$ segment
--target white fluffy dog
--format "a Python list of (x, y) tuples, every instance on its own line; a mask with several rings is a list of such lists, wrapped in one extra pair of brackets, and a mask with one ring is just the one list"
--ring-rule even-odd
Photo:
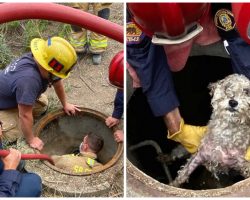
[(230, 168), (239, 171), (245, 178), (250, 177), (250, 162), (244, 159), (247, 149), (250, 145), (250, 81), (244, 75), (234, 74), (228, 76), (224, 79), (209, 85), (211, 91), (213, 112), (210, 120), (208, 124), (208, 130), (201, 142), (201, 144), (197, 152), (193, 155), (179, 172), (177, 178), (170, 184), (177, 187), (181, 184), (187, 181), (190, 175), (199, 165), (203, 165), (218, 178), (216, 174), (221, 173), (219, 172), (227, 173)]

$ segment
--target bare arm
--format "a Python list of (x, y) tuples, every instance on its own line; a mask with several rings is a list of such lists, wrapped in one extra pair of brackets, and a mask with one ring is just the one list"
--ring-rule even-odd
[(168, 113), (164, 115), (164, 121), (168, 129), (170, 136), (175, 133), (179, 131), (180, 130), (181, 116), (179, 112), (179, 110), (180, 109), (176, 108), (175, 109)]
[(33, 122), (32, 106), (20, 104), (18, 104), (19, 116), (20, 123), (21, 129), (24, 135), (27, 142), (30, 146), (39, 150), (41, 150), (42, 149), (44, 144), (43, 143), (38, 137), (35, 137), (32, 130)]
[(62, 80), (60, 80), (56, 82), (53, 84), (53, 86), (58, 97), (63, 107), (65, 106), (67, 101), (66, 100), (66, 96)]
[(33, 119), (32, 110), (32, 106), (22, 105), (24, 104), (19, 104), (18, 107), (19, 113), (19, 117), (21, 128), (22, 131), (28, 143), (34, 138), (33, 131), (32, 133)]

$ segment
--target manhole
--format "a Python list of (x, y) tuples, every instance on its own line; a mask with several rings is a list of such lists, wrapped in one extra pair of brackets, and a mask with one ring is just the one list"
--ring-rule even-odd
[[(104, 147), (98, 155), (98, 160), (104, 165), (90, 172), (72, 173), (56, 167), (45, 161), (28, 161), (26, 164), (26, 170), (35, 172), (41, 176), (44, 185), (58, 195), (64, 196), (106, 196), (117, 174), (123, 167), (122, 157), (123, 151), (123, 143), (116, 143), (113, 136), (113, 131), (117, 128), (109, 129), (105, 124), (105, 120), (107, 116), (97, 111), (85, 108), (81, 108), (81, 111), (75, 116), (68, 116), (61, 110), (56, 111), (48, 114), (39, 120), (35, 126), (34, 133), (40, 137), (44, 141), (45, 145), (41, 153), (45, 153), (51, 155), (61, 155), (73, 153), (77, 151), (83, 138), (88, 132), (92, 132), (103, 137), (104, 141)], [(18, 146), (21, 147), (23, 142), (19, 140)]]
[(157, 118), (153, 116), (146, 99), (141, 90), (136, 90), (128, 103), (127, 110), (127, 183), (127, 196), (130, 197), (227, 197), (237, 197), (250, 196), (249, 185), (250, 187), (250, 179), (243, 180), (243, 178), (233, 171), (228, 175), (221, 175), (219, 180), (215, 179), (204, 167), (197, 168), (190, 178), (189, 182), (185, 184), (180, 188), (169, 186), (169, 182), (168, 171), (173, 179), (176, 177), (177, 172), (183, 164), (185, 164), (187, 156), (170, 162), (165, 162), (164, 164), (164, 158), (168, 158), (172, 151), (177, 147), (177, 143), (166, 139), (166, 127), (161, 117)]

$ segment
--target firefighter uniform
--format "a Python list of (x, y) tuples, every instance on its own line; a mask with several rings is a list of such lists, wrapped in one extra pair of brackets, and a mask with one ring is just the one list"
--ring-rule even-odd
[(70, 154), (59, 156), (52, 156), (53, 161), (54, 159), (55, 166), (68, 172), (77, 174), (78, 173), (90, 172), (94, 169), (103, 165), (97, 161), (97, 156), (95, 153), (89, 152), (83, 152), (78, 155)]
[[(107, 48), (108, 42), (107, 37), (94, 32), (91, 32), (89, 37), (89, 41), (88, 42), (87, 35), (87, 30), (79, 27), (75, 26), (72, 25), (72, 32), (70, 36), (69, 35), (69, 40), (72, 45), (78, 53), (84, 52), (86, 49), (88, 43), (89, 47), (89, 51), (94, 54), (99, 54), (104, 52)], [(102, 18), (107, 19), (109, 18), (110, 14), (110, 7), (111, 3), (71, 3), (68, 5), (74, 8), (79, 9), (83, 11), (88, 11), (89, 9), (90, 4), (92, 4), (94, 14)]]
[[(187, 124), (180, 124), (180, 130), (168, 138), (181, 143), (189, 152), (194, 153), (199, 145), (201, 137), (205, 132), (207, 123), (212, 112), (209, 99), (209, 92), (207, 88), (209, 82), (214, 82), (225, 77), (229, 74), (234, 73), (243, 74), (250, 79), (250, 45), (245, 42), (239, 35), (237, 31), (230, 3), (211, 3), (212, 16), (208, 15), (206, 20), (203, 25), (203, 31), (197, 37), (187, 40), (182, 50), (179, 45), (156, 45), (151, 42), (152, 39), (150, 33), (144, 26), (146, 34), (141, 31), (129, 17), (127, 24), (127, 61), (135, 70), (139, 78), (144, 94), (154, 116), (165, 116), (176, 108), (180, 109), (181, 116)], [(200, 45), (204, 45), (213, 44), (220, 40), (220, 44), (225, 46), (224, 54), (229, 54), (229, 59), (225, 59), (221, 66), (218, 58), (214, 58), (219, 62), (215, 63), (218, 68), (214, 68), (214, 65), (208, 66), (210, 59), (208, 55), (204, 61), (204, 57), (195, 57), (200, 60), (200, 66), (192, 66), (191, 58), (187, 60), (182, 59), (183, 51), (189, 44), (191, 50), (191, 44), (196, 42)], [(186, 68), (174, 71), (173, 62), (184, 64)], [(195, 131), (185, 131), (184, 126), (192, 128)], [(216, 39), (215, 34), (219, 40), (212, 40), (211, 38)], [(184, 56), (189, 56), (190, 51)], [(167, 51), (172, 48), (173, 52)], [(208, 40), (213, 41), (209, 44)], [(192, 73), (187, 74), (193, 69)], [(144, 21), (143, 25), (147, 24)], [(196, 126), (188, 125), (192, 124)], [(208, 71), (211, 73), (206, 73)]]
[[(162, 116), (179, 106), (179, 101), (176, 94), (172, 78), (172, 75), (163, 46), (153, 44), (150, 37), (146, 35), (131, 21), (130, 17), (128, 17), (127, 28), (127, 61), (135, 70), (140, 79), (141, 85), (149, 103), (153, 113), (156, 116)], [(223, 41), (231, 59), (233, 69), (235, 73), (243, 74), (249, 78), (250, 78), (250, 45), (245, 42), (237, 33), (233, 16), (230, 4), (222, 3), (212, 4), (212, 10), (216, 27), (220, 36)], [(220, 17), (224, 19), (220, 23), (216, 23)], [(231, 24), (227, 26), (228, 29), (225, 28), (227, 24)]]

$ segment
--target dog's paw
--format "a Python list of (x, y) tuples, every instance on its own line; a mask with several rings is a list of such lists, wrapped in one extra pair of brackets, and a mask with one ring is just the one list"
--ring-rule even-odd
[(180, 183), (176, 180), (175, 180), (170, 183), (168, 184), (171, 186), (176, 187), (180, 187)]

